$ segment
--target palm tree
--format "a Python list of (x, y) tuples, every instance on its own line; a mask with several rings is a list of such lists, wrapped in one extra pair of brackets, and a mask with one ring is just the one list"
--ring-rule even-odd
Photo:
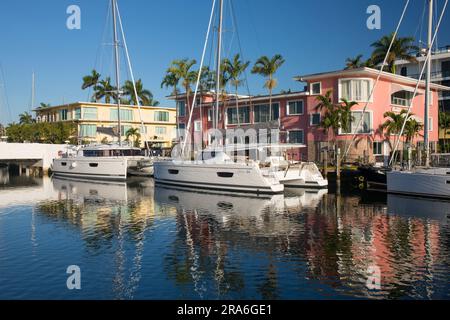
[(51, 104), (41, 102), (39, 107), (38, 108), (38, 109), (42, 109), (51, 107)]
[(30, 113), (26, 112), (19, 114), (19, 123), (22, 124), (31, 124), (35, 122), (35, 121)]
[(283, 65), (285, 61), (280, 54), (277, 54), (270, 59), (266, 56), (263, 56), (258, 59), (252, 69), (252, 73), (261, 75), (267, 78), (265, 82), (264, 87), (269, 90), (269, 110), (270, 114), (269, 117), (269, 121), (273, 120), (272, 119), (272, 94), (273, 90), (277, 85), (277, 81), (274, 77), (274, 75), (279, 68)]
[(117, 102), (116, 94), (116, 90), (115, 86), (112, 86), (110, 77), (107, 77), (106, 79), (99, 81), (95, 88), (94, 97), (95, 101), (100, 101), (98, 100), (104, 99), (107, 104), (111, 103), (111, 99), (113, 99)]
[(447, 130), (450, 129), (450, 113), (444, 112), (440, 112), (439, 115), (439, 125), (440, 129), (444, 131), (443, 137), (443, 144), (444, 152), (447, 152)]
[(405, 127), (404, 134), (406, 139), (406, 143), (407, 143), (411, 144), (416, 136), (420, 134), (418, 133), (423, 130), (424, 126), (423, 124), (419, 122), (415, 119), (410, 117), (407, 121), (405, 125)]
[(361, 54), (360, 54), (353, 58), (347, 58), (346, 61), (346, 65), (345, 70), (352, 69), (356, 69), (364, 66), (365, 63), (362, 60), (363, 55)]
[[(397, 135), (397, 139), (400, 139), (400, 133), (406, 116), (408, 112), (407, 110), (402, 109), (400, 113), (393, 112), (391, 111), (385, 112), (383, 116), (388, 119), (383, 123), (381, 124), (380, 128), (382, 131), (386, 130), (386, 133), (388, 137), (388, 142), (392, 145), (390, 140), (390, 136), (393, 135)], [(401, 155), (401, 160), (403, 156), (404, 155)]]
[[(175, 95), (175, 100), (177, 104), (178, 98), (178, 87), (177, 89), (180, 79), (180, 78), (177, 72), (176, 74), (170, 67), (166, 70), (166, 74), (163, 79), (161, 83), (161, 88), (165, 87), (166, 88), (173, 88), (172, 95)], [(178, 106), (176, 106), (176, 126), (177, 132), (179, 128), (178, 117)], [(178, 133), (177, 136), (178, 138)]]
[(83, 78), (82, 90), (93, 87), (95, 93), (96, 88), (101, 76), (94, 68), (91, 72), (91, 74), (84, 77)]
[(141, 135), (138, 128), (131, 128), (127, 130), (126, 135), (126, 141), (129, 141), (131, 136), (133, 139), (133, 146), (135, 147), (139, 147), (140, 145), (140, 141)]
[(137, 94), (139, 98), (139, 104), (146, 106), (158, 106), (159, 102), (153, 99), (153, 95), (151, 91), (144, 89), (143, 84), (141, 79), (136, 81), (133, 87), (132, 81), (127, 80), (122, 88), (125, 96), (129, 96), (130, 98), (129, 102), (134, 105), (138, 105), (134, 90), (135, 85)]
[(187, 107), (187, 113), (191, 112), (190, 111), (190, 102), (191, 84), (196, 81), (196, 72), (190, 69), (196, 64), (196, 60), (183, 59), (181, 60), (174, 60), (168, 70), (168, 73), (173, 73), (176, 77), (178, 79), (182, 81), (182, 85), (184, 88), (186, 93)]
[(226, 59), (224, 61), (225, 69), (227, 70), (231, 84), (235, 87), (235, 93), (236, 111), (237, 115), (238, 127), (240, 124), (240, 115), (239, 111), (238, 92), (238, 88), (242, 85), (242, 81), (241, 76), (245, 71), (249, 65), (251, 61), (243, 62), (240, 59), (240, 55), (236, 54), (233, 59), (233, 61)]
[[(411, 53), (414, 51), (418, 51), (419, 48), (413, 44), (415, 40), (413, 37), (402, 37), (394, 39), (392, 47), (389, 56), (387, 57), (388, 71), (395, 74), (396, 72), (396, 67), (395, 62), (398, 60), (406, 60), (410, 62), (417, 62), (417, 60)], [(383, 62), (387, 53), (394, 36), (394, 33), (390, 33), (392, 34), (383, 37), (379, 40), (375, 42), (371, 45), (374, 49), (372, 56), (373, 63), (377, 65)]]

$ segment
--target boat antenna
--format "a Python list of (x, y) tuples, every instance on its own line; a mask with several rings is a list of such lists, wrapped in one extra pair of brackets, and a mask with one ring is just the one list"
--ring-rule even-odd
[[(213, 3), (207, 32), (201, 59), (199, 72), (198, 72), (196, 84), (193, 99), (193, 104), (189, 112), (189, 118), (186, 129), (186, 132), (190, 133), (190, 129), (192, 120), (193, 111), (196, 106), (196, 98), (198, 93), (200, 80), (204, 62), (207, 46), (208, 41), (212, 24), (212, 21), (214, 16), (216, 0), (213, 0)], [(183, 140), (182, 145), (181, 156), (183, 156), (185, 150), (187, 139)]]
[[(143, 119), (141, 111), (141, 104), (137, 91), (135, 79), (133, 70), (126, 40), (119, 8), (117, 3), (116, 1), (116, 6), (117, 14), (120, 30), (122, 35), (123, 43), (124, 48), (128, 66), (132, 83), (133, 85), (133, 92), (136, 99), (136, 103), (138, 107), (138, 111), (141, 124), (141, 133), (144, 134), (145, 132), (145, 128)], [(145, 146), (148, 152), (150, 151), (149, 145), (145, 142)]]
[(116, 0), (111, 0), (112, 2), (113, 23), (114, 43), (115, 66), (116, 86), (116, 91), (118, 122), (118, 141), (120, 146), (122, 146), (122, 142), (121, 139), (122, 135), (121, 124), (121, 117), (120, 113), (121, 101), (120, 81), (119, 58), (119, 44), (117, 30), (117, 23)]
[[(412, 108), (413, 106), (414, 99), (411, 99), (411, 102), (409, 106), (401, 129), (397, 140), (393, 150), (392, 156), (390, 160), (389, 165), (391, 166), (397, 150), (400, 141), (400, 137), (402, 136)], [(420, 83), (424, 72), (427, 65), (431, 59), (432, 50), (428, 50), (426, 58), (420, 74), (417, 81), (413, 96), (414, 97), (416, 96), (418, 89)], [(432, 39), (430, 45), (431, 49), (434, 43), (444, 15), (448, 2), (448, 0), (446, 0), (441, 13)], [(427, 99), (426, 97), (425, 102), (426, 106), (428, 106)], [(425, 129), (424, 135), (428, 135), (428, 133)], [(428, 119), (424, 119), (424, 122), (428, 122)], [(430, 2), (433, 0), (429, 0)]]
[(369, 102), (371, 101), (375, 91), (375, 89), (378, 83), (386, 65), (389, 56), (394, 42), (397, 36), (398, 32), (403, 20), (410, 2), (410, 0), (407, 0), (404, 7), (402, 14), (396, 28), (390, 43), (389, 47), (382, 64), (375, 82), (371, 90), (368, 100), (365, 105), (362, 111), (362, 114), (357, 124), (356, 128), (349, 145), (342, 156), (341, 161), (346, 158), (350, 149), (354, 143), (356, 139), (357, 134), (362, 124)]

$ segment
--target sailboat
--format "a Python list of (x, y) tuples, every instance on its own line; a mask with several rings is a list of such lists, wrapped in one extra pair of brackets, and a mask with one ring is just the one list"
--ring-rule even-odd
[(433, 0), (429, 0), (429, 6), (428, 41), (428, 56), (426, 62), (426, 82), (425, 115), (425, 126), (424, 133), (425, 155), (426, 159), (424, 168), (416, 168), (412, 170), (399, 171), (395, 170), (387, 172), (387, 189), (388, 193), (441, 198), (450, 198), (450, 168), (429, 167), (429, 138), (428, 115), (431, 78), (431, 52), (434, 39), (436, 35), (432, 38), (433, 30)]
[[(270, 194), (280, 193), (284, 191), (284, 186), (273, 172), (261, 170), (257, 161), (236, 162), (224, 151), (223, 146), (219, 146), (216, 140), (213, 145), (199, 152), (197, 158), (192, 161), (173, 160), (169, 161), (158, 161), (154, 162), (154, 173), (155, 183), (177, 186), (189, 187), (206, 190), (220, 190), (236, 192)], [(216, 64), (216, 95), (215, 116), (217, 116), (219, 111), (220, 95), (221, 90), (220, 86), (222, 40), (223, 24), (223, 0), (219, 0), (219, 13), (218, 42), (216, 55), (217, 59)], [(210, 29), (216, 1), (214, 0), (213, 4), (208, 33)], [(195, 106), (197, 89), (194, 96), (194, 105), (191, 109), (191, 113)], [(202, 70), (205, 51), (204, 49), (200, 70)], [(214, 123), (213, 128), (217, 130), (217, 119)], [(191, 123), (191, 116), (187, 128), (188, 133)], [(200, 74), (197, 80), (197, 88), (200, 78)], [(183, 153), (185, 144), (183, 143), (182, 153)], [(207, 36), (205, 47), (208, 40)]]
[[(125, 145), (121, 142), (121, 120), (120, 115), (121, 101), (119, 55), (119, 45), (117, 25), (119, 23), (124, 41), (124, 46), (134, 87), (134, 92), (137, 97), (134, 78), (125, 39), (118, 7), (117, 0), (111, 0), (113, 23), (115, 69), (117, 110), (118, 120), (117, 126), (118, 130), (118, 143), (108, 144), (102, 144), (79, 147), (72, 153), (68, 148), (67, 152), (61, 154), (61, 157), (53, 160), (52, 169), (53, 174), (57, 176), (113, 180), (125, 180), (130, 175), (150, 176), (153, 175), (153, 165), (152, 160), (143, 156), (141, 149)], [(136, 98), (139, 109), (140, 107), (139, 99)]]

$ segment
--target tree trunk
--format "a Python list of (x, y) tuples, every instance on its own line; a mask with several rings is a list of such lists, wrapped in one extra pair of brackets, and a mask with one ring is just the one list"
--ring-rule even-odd
[(238, 93), (238, 88), (239, 87), (235, 86), (235, 90), (236, 98), (235, 96), (236, 104), (237, 120), (237, 124), (239, 128), (240, 126), (240, 117), (239, 110)]

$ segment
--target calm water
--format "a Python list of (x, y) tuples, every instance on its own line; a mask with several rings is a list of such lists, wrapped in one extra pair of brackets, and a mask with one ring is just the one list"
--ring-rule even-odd
[[(106, 184), (55, 179), (34, 179), (10, 176), (0, 168), (0, 299), (284, 299), (347, 299), (351, 298), (392, 299), (450, 299), (450, 247), (450, 203), (370, 194), (337, 196), (326, 192), (307, 192), (300, 190), (288, 190), (287, 194), (264, 198), (217, 195), (155, 187), (152, 180), (137, 180), (127, 183)], [(81, 290), (68, 291), (66, 270), (69, 265), (78, 265), (81, 269)], [(366, 283), (372, 269), (381, 271), (381, 288), (368, 289)]]

